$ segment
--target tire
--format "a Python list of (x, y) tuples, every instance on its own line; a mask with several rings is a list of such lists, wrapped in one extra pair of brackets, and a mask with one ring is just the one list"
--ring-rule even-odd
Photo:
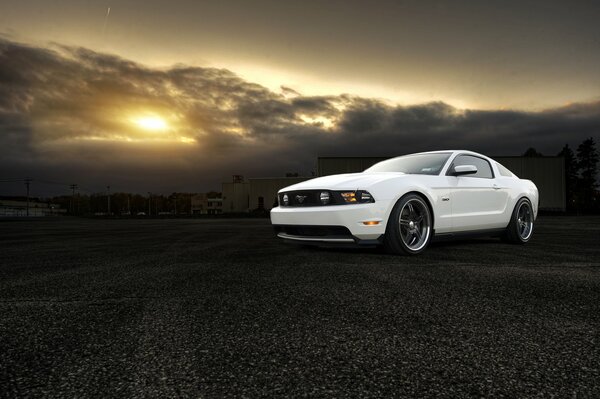
[(521, 198), (516, 204), (512, 214), (510, 222), (504, 235), (505, 241), (516, 244), (524, 244), (531, 239), (534, 227), (534, 218), (533, 209), (530, 201), (526, 198)]
[(392, 211), (387, 224), (386, 232), (384, 236), (384, 247), (388, 253), (407, 255), (415, 255), (419, 254), (425, 250), (431, 240), (432, 232), (433, 220), (431, 212), (426, 202), (420, 195), (414, 194), (408, 194), (399, 199)]

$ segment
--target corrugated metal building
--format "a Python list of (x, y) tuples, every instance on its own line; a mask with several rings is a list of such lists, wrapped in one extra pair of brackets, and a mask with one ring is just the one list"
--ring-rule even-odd
[(492, 157), (498, 162), (505, 166), (520, 178), (532, 180), (538, 188), (540, 195), (540, 209), (554, 211), (565, 211), (566, 207), (566, 194), (565, 163), (563, 157)]
[[(510, 157), (491, 157), (521, 178), (532, 180), (538, 188), (540, 195), (540, 210), (565, 211), (566, 203), (565, 170), (563, 157), (526, 157), (512, 156)], [(323, 176), (335, 174), (360, 172), (376, 163), (389, 158), (390, 157), (318, 157), (318, 176)]]
[(249, 209), (249, 199), (248, 195), (249, 191), (249, 183), (244, 181), (235, 181), (231, 182), (222, 182), (222, 195), (223, 203), (222, 205), (223, 213), (232, 213), (247, 212)]

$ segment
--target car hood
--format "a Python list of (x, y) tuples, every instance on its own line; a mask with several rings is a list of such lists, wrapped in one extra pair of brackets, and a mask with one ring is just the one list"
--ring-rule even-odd
[(396, 178), (400, 176), (405, 176), (405, 174), (400, 172), (382, 172), (378, 173), (356, 173), (335, 175), (320, 177), (286, 187), (279, 192), (318, 189), (343, 190), (350, 190), (367, 189), (373, 185), (389, 179)]

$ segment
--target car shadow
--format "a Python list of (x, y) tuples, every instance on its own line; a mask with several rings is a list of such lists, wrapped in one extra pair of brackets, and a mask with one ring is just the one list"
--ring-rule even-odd
[[(339, 253), (342, 254), (362, 254), (392, 256), (396, 256), (385, 251), (383, 245), (375, 246), (359, 247), (361, 246), (311, 245), (290, 243), (287, 245), (292, 245), (304, 251), (311, 252)], [(437, 240), (431, 242), (422, 254), (425, 255), (430, 252), (437, 252), (446, 248), (458, 248), (466, 246), (487, 246), (503, 242), (498, 238), (481, 237), (479, 238), (456, 238)]]

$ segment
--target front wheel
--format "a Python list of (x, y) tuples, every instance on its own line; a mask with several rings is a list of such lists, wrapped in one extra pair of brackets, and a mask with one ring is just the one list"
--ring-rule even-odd
[(432, 230), (432, 217), (428, 206), (425, 201), (421, 196), (414, 194), (407, 194), (398, 201), (392, 211), (388, 222), (384, 239), (384, 246), (387, 251), (392, 253), (408, 255), (415, 255), (421, 253), (427, 246), (431, 240)]
[(523, 244), (529, 241), (533, 233), (534, 219), (533, 209), (529, 200), (525, 198), (521, 198), (517, 203), (512, 213), (511, 220), (505, 232), (505, 239), (509, 242), (519, 244)]

